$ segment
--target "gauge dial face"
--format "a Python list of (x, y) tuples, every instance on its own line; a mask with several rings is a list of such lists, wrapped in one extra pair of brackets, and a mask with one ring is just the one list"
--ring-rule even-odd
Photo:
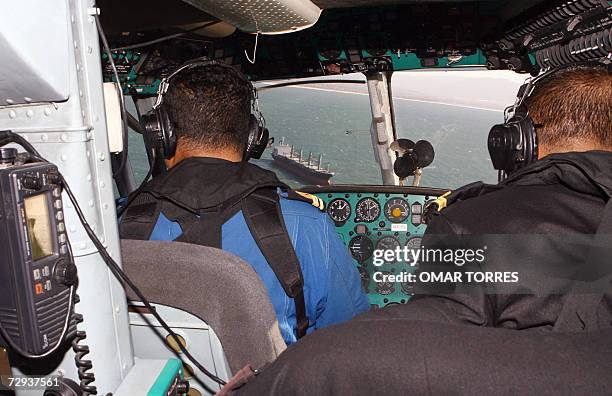
[[(388, 295), (394, 292), (395, 291), (395, 287), (393, 283), (391, 282), (377, 282), (376, 285), (377, 292), (382, 295)], [(382, 272), (383, 275), (391, 275), (391, 272), (383, 271), (385, 272)]]
[(408, 217), (410, 213), (409, 203), (405, 199), (399, 198), (393, 198), (386, 202), (384, 209), (385, 217), (393, 223), (400, 223), (405, 221)]
[[(376, 250), (384, 250), (382, 251), (390, 250), (395, 251), (396, 249), (397, 248), (401, 246), (400, 242), (395, 237), (391, 236), (385, 236), (378, 240), (377, 244), (376, 245)], [(391, 263), (395, 261), (396, 260), (386, 261), (385, 259), (385, 263)]]
[(379, 217), (381, 209), (380, 205), (377, 200), (368, 197), (362, 199), (357, 203), (356, 210), (357, 220), (365, 222), (373, 222)]
[(344, 223), (350, 216), (352, 212), (351, 206), (350, 206), (349, 202), (341, 198), (337, 198), (339, 199), (335, 199), (328, 204), (327, 212), (331, 219), (338, 223)]
[(358, 235), (351, 239), (348, 246), (351, 254), (357, 261), (362, 262), (366, 260), (372, 256), (374, 248), (373, 242), (366, 236), (362, 235)]
[(410, 250), (415, 252), (413, 253), (409, 253), (408, 257), (410, 258), (409, 263), (414, 266), (414, 265), (418, 264), (418, 260), (412, 262), (412, 258), (415, 257), (417, 253), (416, 250), (420, 249), (421, 245), (422, 239), (421, 237), (413, 237), (407, 241), (405, 246)]
[(413, 237), (406, 242), (406, 247), (408, 247), (410, 249), (419, 249), (421, 245), (422, 239), (421, 237)]
[(401, 291), (405, 294), (410, 296), (414, 295), (414, 284), (410, 282), (402, 282), (401, 285)]

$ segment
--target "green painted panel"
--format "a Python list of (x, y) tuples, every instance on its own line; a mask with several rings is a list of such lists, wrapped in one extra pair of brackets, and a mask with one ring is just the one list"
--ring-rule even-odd
[(157, 379), (153, 385), (148, 391), (147, 396), (166, 396), (168, 392), (179, 378), (183, 379), (183, 375), (182, 362), (178, 359), (169, 359), (159, 375)]
[[(350, 214), (344, 222), (335, 222), (337, 232), (347, 247), (362, 277), (362, 285), (368, 296), (371, 304), (381, 307), (391, 304), (408, 302), (412, 294), (412, 290), (408, 283), (395, 283), (375, 282), (373, 278), (376, 272), (395, 274), (414, 271), (416, 267), (406, 262), (389, 262), (375, 267), (373, 254), (369, 254), (371, 248), (389, 249), (398, 246), (403, 247), (407, 245), (417, 248), (427, 227), (422, 220), (422, 211), (427, 203), (442, 193), (423, 189), (423, 193), (393, 192), (377, 192), (367, 189), (372, 192), (343, 192), (311, 191), (325, 202), (327, 213), (335, 215), (337, 219), (343, 219), (339, 214), (346, 215), (346, 202), (350, 208)], [(399, 217), (393, 217), (393, 208)], [(366, 220), (358, 213), (365, 214)], [(358, 210), (360, 203), (362, 211)], [(371, 209), (365, 211), (366, 206)]]

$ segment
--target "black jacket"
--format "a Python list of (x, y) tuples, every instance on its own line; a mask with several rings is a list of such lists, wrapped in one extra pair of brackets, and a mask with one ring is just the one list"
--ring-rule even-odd
[(603, 271), (585, 258), (602, 219), (612, 217), (611, 206), (604, 206), (612, 194), (612, 153), (588, 152), (550, 156), (522, 170), (500, 185), (473, 184), (453, 193), (449, 199), (450, 205), (433, 217), (422, 243), (422, 249), (488, 247), (483, 264), (458, 266), (430, 260), (421, 263), (418, 273), (435, 272), (502, 271), (519, 273), (521, 282), (487, 285), (477, 283), (421, 284), (424, 294), (416, 296), (407, 303), (370, 311), (346, 323), (317, 332), (290, 348), (239, 393), (246, 395), (311, 395), (334, 394), (359, 395), (454, 394), (477, 395), (609, 395), (612, 384), (612, 299), (606, 287), (593, 293), (574, 293), (578, 286), (591, 286), (595, 279), (608, 276), (612, 262), (612, 228), (608, 223), (607, 248), (603, 256)]
[[(449, 206), (434, 215), (422, 243), (423, 249), (451, 248), (460, 249), (485, 249), (485, 261), (458, 266), (435, 258), (420, 264), (419, 272), (462, 272), (462, 280), (457, 283), (421, 283), (417, 289), (421, 293), (404, 306), (391, 307), (375, 314), (379, 315), (516, 329), (532, 329), (564, 331), (598, 330), (612, 326), (612, 296), (610, 284), (605, 278), (612, 270), (612, 253), (609, 248), (602, 254), (611, 260), (592, 263), (587, 259), (593, 237), (599, 226), (606, 203), (612, 194), (612, 152), (584, 152), (551, 155), (518, 172), (498, 186), (473, 185), (452, 193)], [(466, 272), (505, 272), (519, 280), (506, 279), (506, 283), (467, 283)], [(612, 248), (612, 236), (608, 236), (607, 246)]]

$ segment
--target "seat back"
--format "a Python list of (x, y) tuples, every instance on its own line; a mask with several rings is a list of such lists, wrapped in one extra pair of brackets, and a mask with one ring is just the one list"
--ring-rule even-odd
[[(233, 374), (249, 363), (256, 368), (274, 360), (287, 347), (281, 336), (274, 310), (270, 302), (267, 290), (251, 266), (236, 256), (218, 249), (191, 244), (176, 242), (122, 240), (121, 244), (124, 270), (148, 299), (152, 303), (163, 304), (184, 310), (196, 316), (210, 326), (218, 336)], [(128, 297), (136, 300), (128, 291)]]

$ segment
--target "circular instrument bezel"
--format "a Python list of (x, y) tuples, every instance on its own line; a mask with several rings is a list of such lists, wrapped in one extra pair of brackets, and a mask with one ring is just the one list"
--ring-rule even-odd
[[(382, 208), (381, 207), (380, 202), (376, 199), (372, 197), (364, 197), (358, 201), (355, 207), (356, 222), (363, 222), (370, 223), (376, 221), (380, 216)], [(367, 201), (371, 201), (375, 203), (375, 206), (372, 208), (375, 208), (376, 215), (372, 216), (368, 213), (366, 217), (362, 216), (362, 212), (361, 208)], [(370, 209), (365, 209), (369, 212)]]
[[(422, 242), (422, 236), (416, 236), (409, 238), (404, 246), (410, 248), (408, 249), (420, 249)], [(410, 247), (409, 244), (413, 241), (418, 239), (419, 241), (419, 245), (417, 248), (413, 247)], [(411, 263), (411, 261), (409, 264), (413, 265), (413, 266), (418, 264), (418, 259), (415, 263)], [(413, 256), (408, 256), (411, 257)]]
[[(348, 244), (348, 248), (350, 253), (353, 258), (359, 262), (364, 262), (369, 259), (373, 255), (374, 249), (374, 244), (372, 240), (368, 236), (364, 235), (357, 235), (350, 240)], [(358, 255), (355, 253), (353, 247), (357, 240), (361, 240), (365, 242), (368, 246), (369, 251), (363, 252), (363, 246), (360, 246)]]
[[(393, 282), (389, 282), (385, 281), (386, 282), (376, 282), (376, 292), (379, 294), (384, 296), (389, 295), (395, 292), (395, 285)], [(385, 275), (392, 275), (392, 272), (387, 271), (383, 271), (382, 274)]]
[[(344, 223), (349, 219), (352, 214), (352, 208), (350, 204), (346, 199), (342, 198), (336, 198), (329, 202), (327, 206), (327, 213), (332, 220), (338, 224), (340, 224)], [(348, 208), (348, 214), (342, 216), (342, 218), (336, 219), (332, 213), (333, 208), (334, 204), (338, 203), (342, 202), (346, 204)], [(339, 210), (343, 210), (345, 209), (341, 209)]]
[[(401, 243), (397, 237), (390, 235), (385, 235), (387, 236), (383, 236), (377, 241), (375, 246), (375, 250), (389, 250), (391, 249), (389, 249), (385, 247), (381, 248), (381, 242), (384, 241), (393, 240), (394, 247), (391, 250), (395, 250), (396, 247), (402, 247)], [(395, 260), (389, 261), (384, 260), (385, 264), (390, 264), (395, 262)]]
[[(410, 217), (411, 211), (410, 204), (406, 199), (398, 197), (389, 199), (385, 204), (384, 209), (384, 215), (390, 222), (395, 223), (401, 223), (405, 221)], [(405, 208), (406, 214), (396, 218), (391, 215), (392, 207), (401, 206)]]

